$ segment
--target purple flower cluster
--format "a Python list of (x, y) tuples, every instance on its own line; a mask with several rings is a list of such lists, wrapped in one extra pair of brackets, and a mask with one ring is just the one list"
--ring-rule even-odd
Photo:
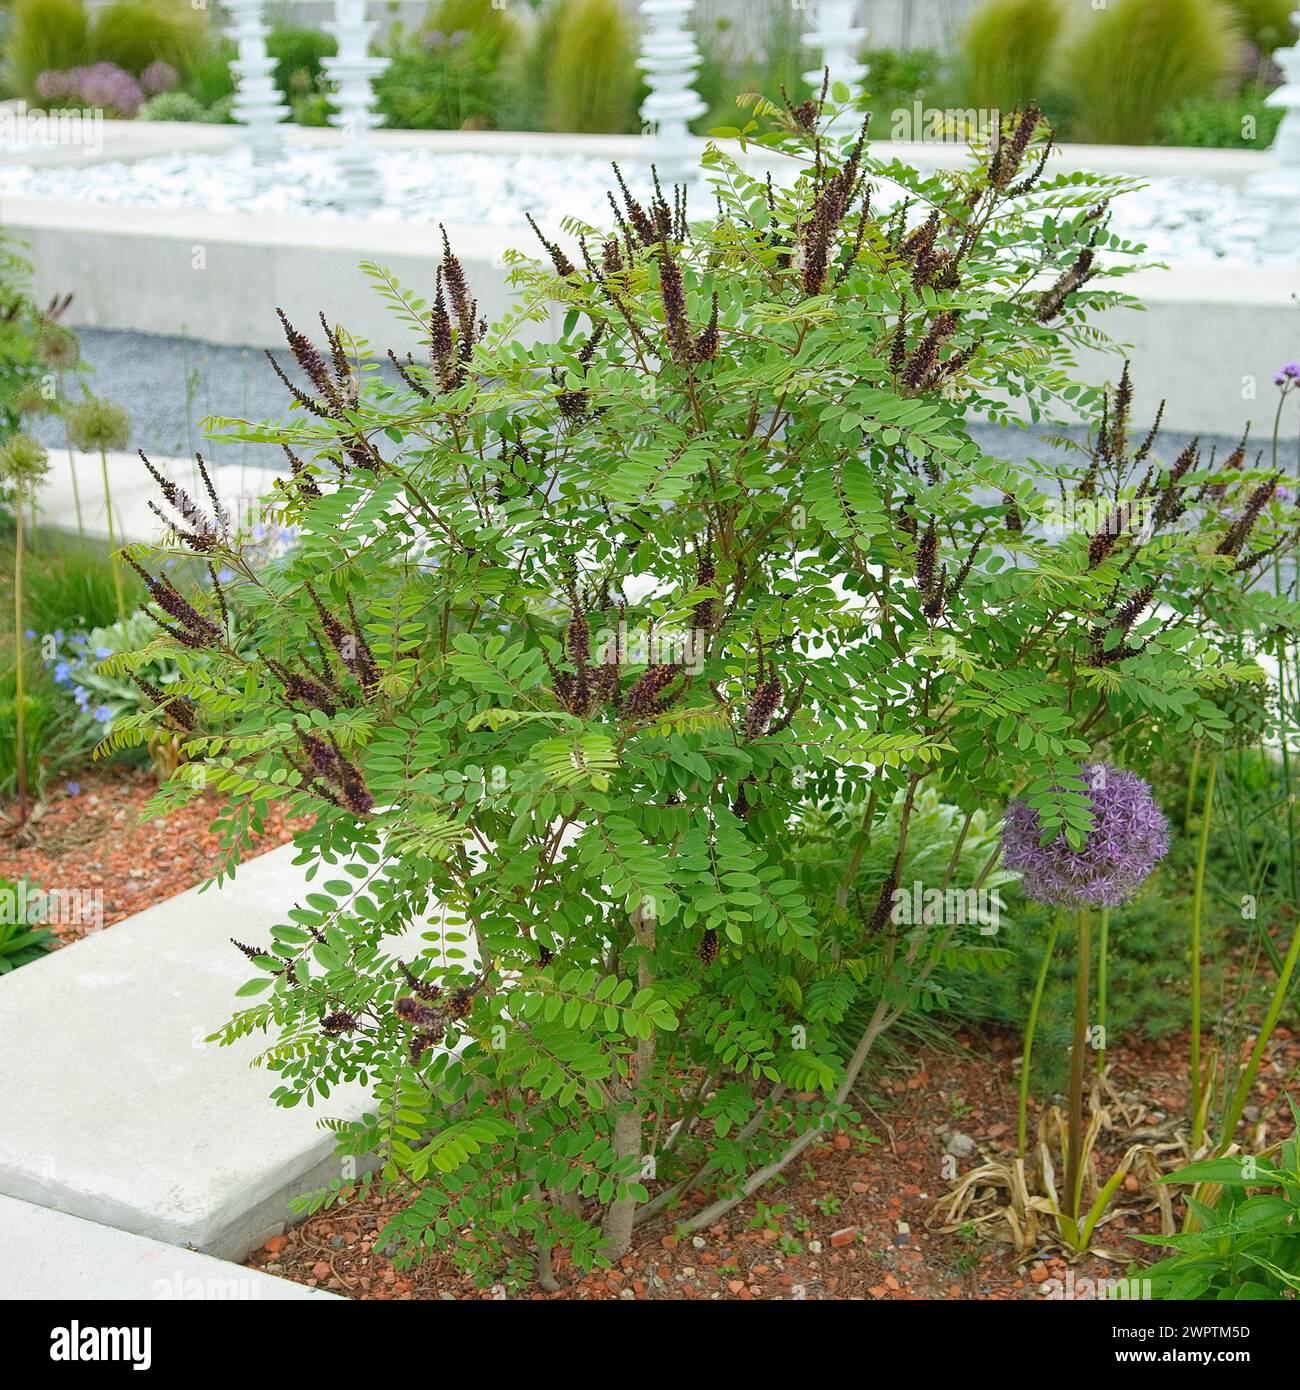
[[(134, 118), (145, 99), (145, 94), (137, 80), (118, 65), (108, 62), (99, 62), (86, 67), (78, 67), (63, 71), (46, 70), (38, 75), (34, 86), (38, 97), (44, 102), (64, 102), (86, 108), (98, 108), (122, 118)], [(151, 67), (169, 67), (165, 64), (155, 64)]]
[(1300, 363), (1291, 362), (1283, 366), (1274, 378), (1274, 385), (1288, 389), (1300, 383)]
[(1020, 872), (1025, 893), (1038, 901), (1071, 908), (1087, 906), (1117, 907), (1133, 894), (1169, 850), (1168, 824), (1155, 800), (1150, 785), (1134, 773), (1096, 762), (1081, 769), (1095, 822), (1082, 848), (1073, 849), (1063, 833), (1045, 846), (1039, 843), (1042, 829), (1038, 812), (1024, 801), (1016, 800), (1008, 805), (1002, 833), (1003, 857), (1006, 868)]
[(175, 90), (179, 81), (179, 74), (173, 66), (162, 60), (155, 60), (146, 66), (140, 75), (139, 84), (146, 95), (152, 96)]

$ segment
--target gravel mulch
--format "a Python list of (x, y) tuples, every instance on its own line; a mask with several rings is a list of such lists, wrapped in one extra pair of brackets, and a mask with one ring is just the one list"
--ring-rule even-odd
[[(140, 819), (141, 812), (158, 787), (150, 773), (115, 769), (83, 775), (78, 782), (52, 793), (39, 818), (32, 820), (22, 838), (0, 834), (0, 875), (13, 881), (25, 877), (42, 890), (76, 893), (84, 909), (72, 915), (78, 920), (52, 923), (50, 929), (61, 945), (110, 925), (200, 883), (210, 875), (220, 856), (220, 838), (209, 829), (223, 803), (216, 794), (201, 795), (166, 818)], [(252, 853), (263, 853), (293, 838), (295, 822), (286, 819), (281, 807), (270, 806), (264, 831)], [(12, 812), (12, 807), (0, 807), (0, 814)]]
[[(999, 1235), (1007, 1228), (1001, 1220), (948, 1233), (927, 1226), (955, 1168), (957, 1177), (984, 1161), (1013, 1157), (1019, 1040), (1002, 1032), (960, 1033), (954, 1047), (924, 1049), (903, 1069), (877, 1078), (857, 1129), (811, 1150), (784, 1176), (701, 1235), (678, 1239), (670, 1222), (653, 1221), (638, 1231), (635, 1247), (615, 1268), (583, 1276), (556, 1255), (557, 1294), (536, 1289), (474, 1288), (442, 1253), (415, 1269), (397, 1270), (379, 1236), (397, 1203), (358, 1195), (271, 1240), (246, 1261), (254, 1268), (358, 1299), (593, 1299), (1042, 1300), (1064, 1294), (1069, 1268), (1059, 1249), (1045, 1241), (1020, 1257)], [(1135, 1127), (1174, 1132), (1186, 1102), (1186, 1038), (1154, 1046), (1112, 1048), (1109, 1077)], [(1159, 1231), (1159, 1215), (1148, 1191), (1132, 1176), (1119, 1197), (1119, 1218), (1103, 1226), (1095, 1242), (1106, 1254), (1090, 1254), (1073, 1265), (1072, 1281), (1121, 1276), (1131, 1260), (1149, 1261), (1155, 1252), (1131, 1236)], [(1262, 1069), (1253, 1108), (1264, 1142), (1275, 1142), (1291, 1131), (1282, 1092), (1300, 1069), (1300, 1040), (1280, 1029)], [(1133, 1135), (1120, 1125), (1098, 1146), (1107, 1175)], [(678, 1218), (707, 1200), (703, 1192), (693, 1193)]]

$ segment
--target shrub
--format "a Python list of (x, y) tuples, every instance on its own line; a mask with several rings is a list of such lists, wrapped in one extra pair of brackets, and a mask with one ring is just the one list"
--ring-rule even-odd
[(39, 385), (42, 371), (37, 352), (38, 334), (42, 324), (42, 317), (31, 295), (31, 265), (20, 252), (26, 247), (0, 229), (0, 443), (18, 427), (21, 405), (26, 394)]
[(1009, 112), (1033, 101), (1043, 102), (1050, 58), (1059, 40), (1065, 17), (1061, 0), (990, 0), (976, 11), (961, 39), (959, 63), (963, 99), (979, 107)]
[(1293, 1300), (1300, 1289), (1300, 1109), (1292, 1100), (1290, 1109), (1297, 1131), (1281, 1144), (1277, 1163), (1252, 1155), (1216, 1157), (1193, 1163), (1161, 1180), (1167, 1184), (1196, 1184), (1187, 1205), (1193, 1222), (1182, 1234), (1136, 1237), (1151, 1244), (1173, 1247), (1176, 1253), (1143, 1270), (1131, 1270), (1124, 1295), (1143, 1298), (1148, 1287), (1152, 1296), (1164, 1300)]
[(4, 49), (8, 82), (16, 94), (29, 101), (37, 100), (36, 80), (43, 71), (65, 71), (85, 64), (90, 60), (89, 25), (82, 0), (15, 0)]
[(185, 78), (185, 89), (203, 108), (210, 108), (223, 99), (233, 97), (235, 90), (235, 81), (230, 65), (238, 55), (232, 39), (210, 36), (208, 41), (196, 56)]
[(389, 40), (390, 66), (374, 82), (377, 108), (389, 126), (408, 129), (455, 129), (491, 126), (503, 86), (491, 42), (475, 33), (444, 36), (434, 32), (407, 37), (395, 28)]
[(1064, 54), (1062, 83), (1070, 88), (1073, 137), (1099, 143), (1140, 144), (1155, 140), (1162, 116), (1186, 100), (1220, 95), (1224, 80), (1234, 65), (1238, 39), (1227, 12), (1214, 0), (1117, 0), (1111, 5), (1090, 15)]
[[(933, 178), (890, 169), (931, 221), (864, 210), (861, 147), (814, 146), (803, 113), (771, 112), (766, 146), (799, 162), (769, 186), (716, 149), (704, 157), (715, 197), (689, 227), (679, 200), (622, 193), (617, 231), (578, 260), (547, 240), (549, 263), (515, 262), (520, 301), (494, 330), (481, 323), (462, 264), (447, 247), (428, 306), (375, 265), (370, 272), (404, 318), (429, 324), (419, 359), (397, 359), (397, 384), (353, 371), (350, 338), (330, 328), (320, 348), (292, 328), (294, 413), (251, 434), (289, 446), (296, 459), (276, 501), (301, 537), (270, 577), (240, 567), (241, 539), (209, 505), (187, 511), (191, 546), (231, 578), (190, 596), (151, 578), (160, 636), (128, 664), (166, 652), (182, 673), (158, 709), (114, 733), (125, 739), (172, 720), (228, 805), (221, 824), (235, 847), (268, 797), (315, 819), (296, 841), (314, 891), (259, 943), (227, 1041), (267, 1029), (280, 1104), (318, 1103), (342, 1082), (365, 1078), (377, 1099), (373, 1119), (334, 1126), (342, 1154), (381, 1153), (373, 1188), (410, 1193), (386, 1234), (406, 1262), (444, 1245), (482, 1280), (549, 1274), (556, 1243), (581, 1267), (627, 1250), (634, 1220), (702, 1186), (719, 1197), (682, 1224), (704, 1228), (852, 1116), (852, 1089), (878, 1037), (925, 995), (936, 966), (964, 945), (957, 921), (905, 923), (897, 916), (913, 821), (930, 813), (927, 787), (941, 784), (980, 838), (1013, 792), (1035, 808), (1047, 837), (1086, 843), (1092, 819), (1078, 766), (1101, 743), (1117, 761), (1145, 741), (1216, 737), (1229, 723), (1205, 692), (1212, 675), (1296, 620), (1250, 588), (1287, 535), (1269, 512), (1172, 524), (1196, 491), (1129, 441), (1127, 391), (1108, 404), (1105, 473), (989, 457), (966, 423), (1027, 395), (1041, 412), (1103, 407), (1068, 371), (1074, 347), (1095, 342), (1090, 307), (1113, 304), (1117, 248), (1099, 206), (1123, 184), (1088, 174), (1041, 179), (1032, 112), (981, 167)], [(1061, 484), (1102, 489), (1105, 512), (1151, 486), (1163, 505), (1154, 531), (1083, 527), (1055, 537), (1044, 522)], [(152, 803), (160, 813), (195, 794), (194, 777), (173, 778)], [(254, 670), (230, 644), (231, 621), (263, 660)], [(1205, 614), (1231, 602), (1231, 635)], [(845, 1039), (843, 1021), (863, 1003), (861, 1031)], [(968, 882), (978, 891), (996, 867), (991, 855)], [(924, 870), (937, 888), (947, 871), (939, 853)], [(560, 318), (555, 341), (532, 329)]]
[(638, 129), (636, 102), (638, 82), (633, 31), (621, 0), (561, 0), (552, 33), (546, 34), (549, 50), (547, 92), (544, 110), (545, 129), (560, 132), (621, 133)]
[(139, 110), (139, 118), (147, 120), (193, 122), (203, 121), (207, 115), (205, 108), (189, 92), (166, 92), (150, 98)]
[(277, 26), (271, 30), (267, 42), (268, 54), (275, 60), (274, 81), (286, 100), (292, 101), (317, 92), (323, 75), (322, 59), (337, 54), (337, 42), (331, 35), (315, 29)]
[(1296, 7), (1294, 0), (1226, 0), (1226, 4), (1236, 20), (1243, 37), (1264, 55), (1291, 42), (1296, 29), (1290, 18)]
[(478, 0), (439, 0), (431, 9), (420, 31), (421, 36), (436, 36), (436, 41), (452, 39), (458, 42), (472, 39), (487, 63), (495, 70), (518, 42), (520, 28), (505, 6), (500, 7)]
[(1284, 113), (1279, 108), (1265, 106), (1265, 94), (1257, 85), (1236, 96), (1220, 98), (1202, 97), (1188, 99), (1164, 112), (1159, 121), (1161, 143), (1169, 145), (1196, 147), (1266, 149), (1272, 144)]
[(134, 77), (118, 65), (107, 62), (98, 62), (87, 67), (71, 69), (65, 72), (44, 72), (37, 77), (36, 96), (48, 105), (102, 110), (107, 116), (128, 119), (135, 117), (145, 99), (145, 94)]
[(206, 19), (203, 11), (192, 7), (186, 0), (114, 0), (95, 15), (90, 44), (95, 59), (116, 64), (138, 78), (153, 62), (162, 61), (184, 75), (198, 62), (208, 43)]

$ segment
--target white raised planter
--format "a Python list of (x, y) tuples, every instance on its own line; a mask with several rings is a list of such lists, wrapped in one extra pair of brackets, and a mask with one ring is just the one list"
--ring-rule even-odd
[[(32, 244), (38, 296), (72, 290), (71, 323), (175, 335), (222, 344), (283, 346), (275, 306), (306, 327), (320, 310), (382, 351), (417, 349), (414, 334), (391, 314), (358, 266), (363, 258), (380, 262), (416, 294), (429, 298), (442, 248), (430, 225), (343, 217), (259, 216), (6, 197), (5, 223)], [(1131, 343), (1139, 415), (1148, 415), (1167, 398), (1166, 424), (1173, 429), (1236, 435), (1248, 419), (1262, 420), (1275, 370), (1298, 355), (1294, 295), (1300, 292), (1300, 262), (1259, 265), (1225, 262), (1142, 272), (1119, 283), (1147, 305), (1144, 315), (1117, 310), (1102, 321), (1112, 334)], [(1271, 167), (1266, 153), (1076, 146), (1064, 148), (1052, 168), (1219, 182), (1239, 188)], [(640, 137), (563, 137), (501, 133), (418, 133), (373, 131), (375, 143), (437, 154), (454, 151), (526, 155), (580, 154), (632, 163), (646, 154)], [(447, 228), (485, 316), (492, 321), (512, 302), (503, 253), (510, 248), (537, 249), (527, 228), (454, 225)], [(139, 159), (165, 148), (168, 141), (214, 150), (234, 138), (227, 128), (105, 122), (105, 158)], [(962, 166), (969, 156), (958, 145), (896, 142), (887, 153), (928, 168)], [(307, 145), (338, 144), (336, 132), (290, 129), (286, 138)], [(1089, 356), (1084, 369), (1096, 382), (1116, 374), (1118, 362)], [(559, 314), (534, 332), (556, 332)]]

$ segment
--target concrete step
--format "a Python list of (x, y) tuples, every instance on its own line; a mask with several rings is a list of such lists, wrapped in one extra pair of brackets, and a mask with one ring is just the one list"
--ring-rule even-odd
[(270, 929), (305, 892), (303, 870), (292, 865), (293, 847), (286, 846), (248, 862), (220, 890), (190, 890), (0, 978), (0, 1038), (4, 1038), (4, 1066), (0, 1070), (0, 1194), (163, 1242), (237, 1260), (285, 1226), (290, 1198), (344, 1176), (332, 1155), (333, 1137), (316, 1124), (322, 1115), (356, 1119), (365, 1112), (368, 1097), (359, 1087), (341, 1088), (312, 1108), (282, 1109), (268, 1099), (276, 1075), (248, 1064), (270, 1041), (260, 1033), (227, 1048), (204, 1042), (237, 1008), (234, 991), (253, 971), (227, 938), (266, 945)]
[(183, 1300), (226, 1301), (289, 1301), (311, 1299), (337, 1299), (336, 1295), (201, 1254), (11, 1198), (0, 1196), (0, 1301), (28, 1300), (157, 1301)]

